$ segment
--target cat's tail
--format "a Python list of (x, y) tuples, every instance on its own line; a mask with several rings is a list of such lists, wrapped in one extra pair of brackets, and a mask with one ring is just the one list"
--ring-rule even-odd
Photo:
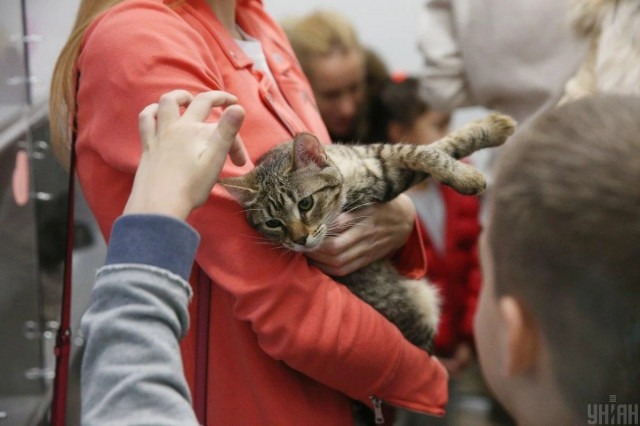
[(515, 120), (507, 115), (496, 113), (491, 113), (486, 117), (473, 121), (430, 145), (443, 151), (456, 159), (464, 158), (481, 149), (492, 147), (500, 146), (514, 133), (516, 124)]

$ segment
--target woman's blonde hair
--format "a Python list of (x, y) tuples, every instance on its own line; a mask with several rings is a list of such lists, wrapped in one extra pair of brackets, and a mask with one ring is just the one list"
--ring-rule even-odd
[[(94, 19), (110, 8), (124, 0), (82, 0), (71, 33), (58, 58), (53, 73), (50, 90), (49, 110), (50, 126), (53, 148), (57, 158), (67, 170), (69, 166), (71, 142), (75, 131), (74, 120), (76, 109), (76, 68), (81, 44), (87, 29)], [(169, 3), (174, 6), (185, 1), (173, 1), (165, 0), (165, 3)]]
[(283, 20), (281, 24), (305, 73), (309, 74), (309, 64), (311, 59), (318, 56), (323, 57), (337, 51), (345, 53), (355, 50), (362, 51), (362, 47), (358, 39), (356, 31), (346, 18), (334, 11), (324, 10), (319, 10), (305, 16), (297, 18), (290, 18)]

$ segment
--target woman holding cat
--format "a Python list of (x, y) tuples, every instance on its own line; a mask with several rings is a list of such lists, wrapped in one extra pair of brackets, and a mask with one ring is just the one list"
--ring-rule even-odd
[[(299, 255), (275, 251), (259, 242), (241, 214), (241, 207), (222, 189), (216, 187), (203, 207), (189, 215), (189, 223), (202, 235), (196, 261), (211, 280), (208, 358), (206, 377), (206, 409), (199, 421), (229, 425), (353, 424), (349, 396), (371, 405), (370, 396), (418, 411), (441, 415), (446, 401), (446, 373), (438, 362), (407, 342), (388, 321)], [(221, 176), (245, 174), (262, 153), (304, 131), (310, 131), (326, 143), (330, 140), (315, 106), (312, 92), (282, 31), (264, 11), (260, 0), (190, 0), (177, 2), (156, 0), (83, 1), (74, 32), (59, 59), (52, 89), (52, 131), (63, 136), (57, 150), (62, 160), (69, 156), (68, 124), (76, 122), (77, 173), (86, 197), (106, 237), (125, 205), (140, 156), (136, 118), (140, 110), (171, 89), (182, 88), (193, 94), (216, 89), (233, 93), (247, 112), (241, 134), (251, 162), (241, 167), (227, 162)], [(399, 270), (416, 277), (424, 273), (424, 259), (419, 232), (413, 228), (414, 208), (403, 198), (368, 210), (365, 214), (383, 223), (373, 229), (354, 226), (319, 253), (337, 260), (319, 259), (318, 266), (348, 270), (370, 260), (395, 254)], [(195, 397), (195, 335), (188, 335), (182, 347), (186, 374)], [(377, 234), (391, 236), (380, 246), (368, 244)], [(207, 121), (218, 122), (222, 109), (215, 108)], [(199, 320), (192, 309), (193, 324)]]

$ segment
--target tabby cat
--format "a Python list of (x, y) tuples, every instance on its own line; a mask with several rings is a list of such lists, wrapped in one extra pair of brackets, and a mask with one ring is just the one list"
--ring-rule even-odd
[[(474, 168), (457, 160), (483, 148), (501, 145), (514, 130), (515, 122), (508, 116), (494, 114), (476, 121), (430, 145), (390, 144), (383, 143), (368, 145), (322, 145), (314, 135), (300, 132), (291, 142), (275, 147), (262, 156), (253, 170), (244, 176), (227, 178), (220, 181), (245, 209), (249, 224), (268, 239), (279, 243), (291, 250), (302, 252), (315, 250), (331, 230), (335, 220), (341, 212), (351, 211), (373, 203), (389, 201), (429, 176), (463, 194), (475, 195), (484, 190), (486, 185), (484, 177)], [(334, 278), (344, 284), (357, 296), (372, 306), (397, 326), (406, 338), (417, 346), (431, 352), (439, 317), (439, 298), (435, 287), (424, 280), (413, 280), (401, 276), (388, 261), (377, 261), (348, 275)]]

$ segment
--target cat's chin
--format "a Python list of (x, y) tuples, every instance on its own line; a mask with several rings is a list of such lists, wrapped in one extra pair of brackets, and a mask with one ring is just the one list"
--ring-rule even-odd
[(318, 249), (320, 245), (320, 242), (317, 243), (312, 245), (306, 245), (292, 244), (286, 245), (286, 248), (293, 251), (298, 252), (310, 252), (314, 251)]

